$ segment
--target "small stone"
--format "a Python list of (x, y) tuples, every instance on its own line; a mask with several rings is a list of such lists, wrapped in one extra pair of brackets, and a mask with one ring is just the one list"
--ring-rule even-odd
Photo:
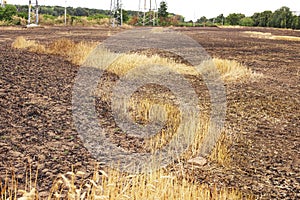
[(48, 197), (49, 197), (49, 192), (45, 191), (41, 192), (39, 192), (39, 196), (40, 198), (45, 199)]
[(10, 152), (13, 157), (21, 157), (22, 153), (21, 153), (17, 151), (12, 151)]
[(202, 157), (198, 157), (188, 160), (188, 163), (192, 165), (201, 166), (203, 166), (207, 164), (207, 159)]

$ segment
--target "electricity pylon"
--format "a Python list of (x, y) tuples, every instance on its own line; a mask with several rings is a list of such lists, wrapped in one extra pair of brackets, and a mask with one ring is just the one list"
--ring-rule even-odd
[(141, 22), (143, 26), (147, 25), (151, 25), (151, 23), (154, 27), (157, 23), (158, 16), (157, 9), (157, 1), (155, 0), (144, 0), (142, 3), (142, 0), (139, 0), (139, 18), (143, 19), (142, 20), (142, 22)]
[(111, 0), (110, 11), (110, 17), (111, 23), (113, 27), (116, 26), (122, 26), (123, 22), (123, 17), (122, 4), (121, 0)]
[(2, 7), (6, 7), (4, 6), (8, 3), (7, 2), (6, 0), (1, 0), (0, 6)]
[[(39, 21), (39, 9), (38, 0), (35, 1), (35, 5), (34, 3), (33, 5), (31, 0), (29, 0), (28, 13), (28, 25), (32, 24), (31, 23), (31, 15), (32, 11), (35, 11), (35, 24), (38, 25)], [(33, 6), (34, 4), (34, 8)]]

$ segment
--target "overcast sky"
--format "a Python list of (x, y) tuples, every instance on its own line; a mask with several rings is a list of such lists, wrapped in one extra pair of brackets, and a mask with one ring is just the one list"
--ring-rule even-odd
[[(251, 16), (255, 12), (261, 12), (265, 10), (269, 10), (274, 11), (279, 8), (283, 6), (287, 6), (293, 11), (300, 11), (300, 0), (209, 0), (205, 1), (201, 0), (167, 0), (168, 6), (168, 11), (174, 13), (182, 15), (188, 20), (192, 20), (200, 18), (201, 16), (205, 16), (209, 18), (215, 17), (222, 13), (226, 16), (230, 13), (242, 13), (247, 16)], [(67, 6), (80, 7), (94, 8), (101, 9), (110, 9), (110, 0), (101, 0), (97, 1), (93, 0), (67, 0)], [(139, 9), (139, 1), (144, 2), (144, 0), (122, 0), (123, 5), (124, 9), (137, 10)], [(65, 6), (65, 0), (39, 0), (39, 5), (56, 5)], [(28, 0), (6, 0), (10, 4), (28, 4)], [(156, 0), (158, 5), (158, 7), (161, 0)], [(150, 0), (146, 1), (150, 3)], [(152, 0), (154, 4), (155, 0)], [(36, 0), (31, 0), (34, 2)]]

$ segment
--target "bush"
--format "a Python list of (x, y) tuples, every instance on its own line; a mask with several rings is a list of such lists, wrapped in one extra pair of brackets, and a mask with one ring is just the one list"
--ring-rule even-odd
[(43, 25), (54, 25), (56, 23), (56, 19), (57, 17), (50, 15), (46, 14), (43, 14), (39, 15), (39, 23)]
[(110, 18), (106, 15), (102, 14), (96, 14), (94, 15), (90, 16), (86, 19), (90, 20), (99, 19)]
[(11, 5), (7, 5), (3, 8), (4, 7), (0, 7), (0, 20), (11, 21), (13, 16), (17, 14), (17, 8), (15, 6)]
[(239, 23), (241, 26), (253, 26), (254, 24), (254, 20), (251, 18), (249, 17), (245, 17), (241, 19)]
[(27, 24), (27, 20), (24, 18), (17, 16), (13, 16), (11, 22), (12, 25), (26, 25)]
[(24, 12), (18, 12), (17, 15), (18, 17), (26, 19), (28, 18), (28, 13)]

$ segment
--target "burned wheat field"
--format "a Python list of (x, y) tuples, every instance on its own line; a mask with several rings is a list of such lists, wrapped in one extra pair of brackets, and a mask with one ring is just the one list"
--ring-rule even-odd
[[(295, 199), (300, 198), (300, 73), (300, 31), (258, 28), (169, 28), (188, 36), (199, 43), (213, 59), (222, 76), (226, 90), (226, 100), (227, 106), (225, 124), (222, 136), (211, 154), (201, 166), (195, 166), (183, 158), (168, 166), (160, 174), (148, 179), (144, 177), (136, 180), (132, 177), (124, 184), (116, 171), (110, 174), (102, 162), (95, 159), (85, 146), (76, 129), (72, 111), (72, 92), (82, 59), (76, 59), (74, 55), (81, 57), (80, 51), (89, 52), (106, 39), (126, 30), (119, 28), (79, 27), (50, 27), (31, 29), (12, 27), (0, 29), (0, 139), (0, 162), (1, 198), (8, 197), (14, 193), (18, 196), (27, 195), (28, 199), (45, 198), (52, 194), (51, 199), (75, 199), (76, 193), (75, 188), (68, 188), (64, 174), (72, 172), (77, 173), (85, 180), (92, 180), (96, 177), (102, 187), (99, 199), (131, 199), (146, 198), (151, 196), (136, 196), (129, 190), (136, 191), (142, 190), (136, 185), (145, 185), (143, 195), (147, 195), (152, 191), (157, 199), (194, 199), (199, 195), (203, 199)], [(176, 128), (176, 116), (165, 123), (169, 127), (161, 136), (150, 141), (138, 139), (122, 133), (115, 123), (110, 109), (108, 89), (124, 74), (134, 67), (131, 60), (138, 60), (137, 64), (156, 63), (173, 66), (191, 82), (197, 94), (204, 100), (210, 97), (205, 90), (205, 86), (197, 77), (182, 58), (174, 54), (153, 49), (144, 51), (138, 51), (117, 60), (117, 64), (104, 73), (104, 78), (99, 82), (102, 87), (96, 95), (96, 108), (99, 115), (99, 122), (109, 130), (109, 136), (113, 143), (130, 151), (142, 151), (164, 145), (170, 136), (169, 132)], [(170, 92), (162, 88), (153, 89), (145, 87), (133, 95), (133, 103), (138, 105), (131, 114), (142, 125), (148, 120), (145, 114), (151, 100), (160, 105), (171, 103), (163, 108), (172, 116), (178, 112), (174, 103), (160, 101), (161, 95)], [(181, 185), (172, 190), (179, 193), (187, 187), (193, 196), (176, 196), (161, 189), (158, 182), (164, 182), (167, 176), (173, 176), (171, 186)], [(89, 191), (87, 186), (81, 186), (83, 200)], [(190, 148), (198, 149), (199, 143)], [(108, 179), (111, 176), (119, 177), (115, 179)], [(160, 95), (156, 95), (156, 90), (160, 90)], [(136, 100), (142, 95), (144, 100)], [(113, 191), (109, 188), (115, 185)], [(159, 143), (152, 142), (160, 139)]]

